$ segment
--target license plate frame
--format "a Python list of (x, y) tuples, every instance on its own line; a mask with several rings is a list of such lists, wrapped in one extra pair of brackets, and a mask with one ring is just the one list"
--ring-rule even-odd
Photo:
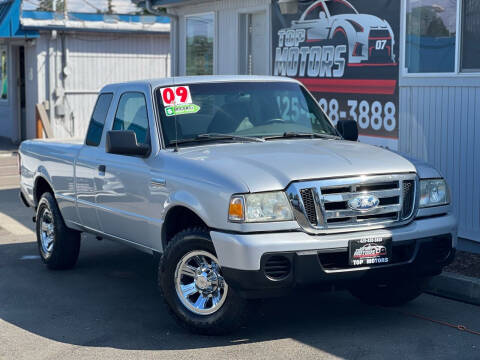
[(371, 236), (367, 236), (358, 239), (350, 240), (348, 245), (349, 253), (349, 265), (353, 267), (371, 266), (386, 265), (391, 263), (392, 249), (392, 241), (391, 237)]

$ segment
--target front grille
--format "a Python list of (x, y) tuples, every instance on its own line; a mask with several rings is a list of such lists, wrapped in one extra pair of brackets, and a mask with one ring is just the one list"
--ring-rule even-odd
[(390, 38), (391, 36), (389, 31), (387, 30), (371, 30), (369, 36), (369, 37), (374, 38)]
[(415, 183), (413, 180), (407, 180), (403, 182), (403, 185), (402, 192), (403, 197), (402, 218), (408, 218), (413, 210), (415, 193), (414, 191)]
[(388, 63), (392, 61), (392, 39), (390, 34), (388, 30), (371, 30), (369, 35), (368, 46), (368, 61), (371, 63), (382, 63), (386, 62)]
[(315, 203), (314, 204), (313, 190), (311, 189), (301, 189), (300, 192), (304, 206), (306, 214), (308, 219), (311, 224), (316, 225), (318, 224), (316, 216)]
[[(287, 190), (293, 206), (297, 220), (301, 226), (316, 230), (325, 230), (348, 227), (359, 227), (377, 224), (389, 224), (408, 221), (412, 216), (415, 208), (416, 190), (416, 174), (406, 174), (404, 175), (392, 175), (334, 179), (294, 183)], [(355, 206), (356, 202), (360, 202), (361, 206)]]

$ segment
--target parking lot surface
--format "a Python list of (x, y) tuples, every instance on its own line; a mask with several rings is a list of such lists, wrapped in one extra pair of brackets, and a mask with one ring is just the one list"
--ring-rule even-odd
[(155, 286), (154, 262), (151, 256), (109, 241), (98, 241), (91, 237), (84, 237), (79, 261), (76, 269), (60, 272), (50, 271), (45, 268), (38, 257), (33, 228), (32, 211), (20, 204), (14, 176), (8, 161), (0, 160), (0, 359), (258, 359), (480, 359), (480, 336), (454, 327), (460, 325), (475, 331), (480, 331), (480, 307), (425, 294), (410, 304), (400, 308), (384, 308), (364, 305), (345, 292), (329, 293), (301, 293), (284, 298), (255, 301), (248, 323), (235, 334), (222, 337), (211, 337), (192, 335), (177, 325), (169, 315)]

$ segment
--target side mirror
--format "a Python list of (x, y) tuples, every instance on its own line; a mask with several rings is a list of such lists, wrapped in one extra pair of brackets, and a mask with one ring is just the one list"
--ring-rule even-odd
[(328, 17), (326, 17), (326, 13), (323, 11), (322, 10), (319, 14), (319, 18), (320, 20), (324, 20)]
[(138, 144), (135, 132), (131, 130), (114, 130), (112, 131), (108, 131), (106, 137), (106, 152), (109, 153), (121, 155), (135, 155), (144, 157), (148, 155), (150, 151), (150, 146), (143, 144)]
[(345, 140), (354, 141), (358, 141), (358, 129), (357, 122), (353, 120), (340, 120), (337, 124), (337, 130), (342, 136)]

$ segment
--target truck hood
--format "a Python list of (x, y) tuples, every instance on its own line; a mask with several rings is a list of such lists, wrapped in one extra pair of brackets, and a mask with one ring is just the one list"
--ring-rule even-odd
[(220, 172), (244, 183), (251, 192), (279, 190), (286, 188), (288, 184), (294, 181), (373, 174), (381, 174), (411, 172), (416, 172), (415, 166), (402, 156), (381, 148), (356, 142), (316, 139), (297, 139), (293, 140), (275, 140), (262, 143), (246, 143), (224, 144), (194, 147), (181, 149), (178, 155), (186, 160), (195, 161), (197, 165), (218, 174)]

